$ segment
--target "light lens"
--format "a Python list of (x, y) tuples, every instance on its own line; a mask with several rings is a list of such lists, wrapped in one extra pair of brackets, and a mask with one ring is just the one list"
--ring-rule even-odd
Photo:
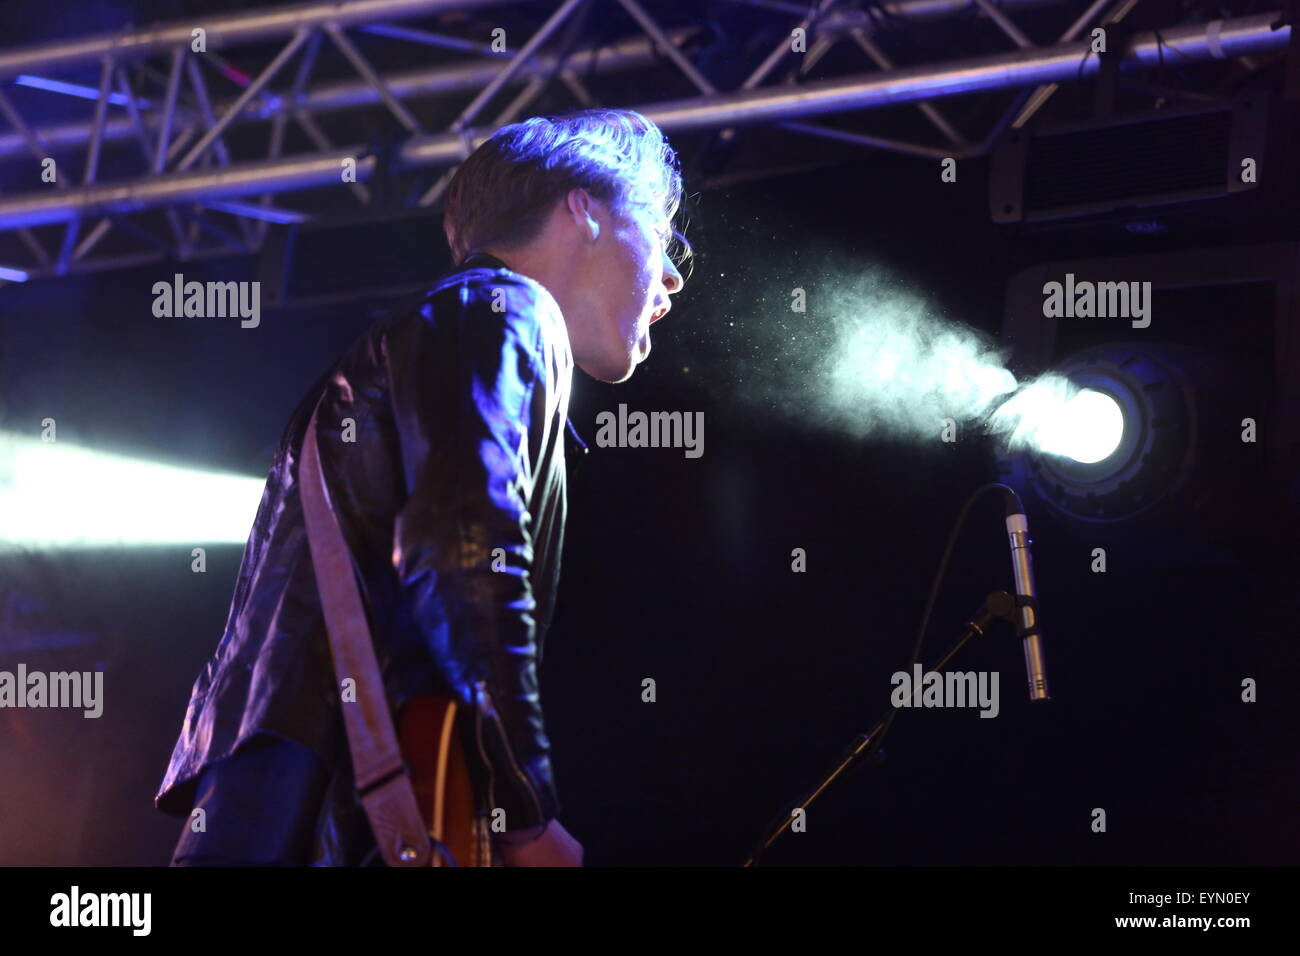
[(1039, 447), (1044, 451), (1087, 464), (1099, 462), (1110, 456), (1120, 444), (1124, 428), (1124, 416), (1118, 403), (1107, 394), (1086, 388), (1070, 399), (1050, 421), (1044, 422), (1037, 436)]

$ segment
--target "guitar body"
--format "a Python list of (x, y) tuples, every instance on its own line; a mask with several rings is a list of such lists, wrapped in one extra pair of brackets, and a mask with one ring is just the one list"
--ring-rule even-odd
[(432, 866), (493, 866), (490, 839), (484, 822), (478, 817), (472, 780), (458, 730), (458, 705), (449, 695), (417, 695), (406, 700), (403, 706), (399, 731), (400, 748), (409, 770), (419, 809), (435, 844)]

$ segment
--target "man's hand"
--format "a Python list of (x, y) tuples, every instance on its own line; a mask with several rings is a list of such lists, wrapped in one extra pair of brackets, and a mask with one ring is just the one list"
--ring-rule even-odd
[(552, 819), (546, 827), (545, 834), (537, 838), (543, 829), (543, 825), (527, 828), (507, 831), (494, 841), (494, 848), (506, 866), (582, 866), (583, 848), (556, 819)]

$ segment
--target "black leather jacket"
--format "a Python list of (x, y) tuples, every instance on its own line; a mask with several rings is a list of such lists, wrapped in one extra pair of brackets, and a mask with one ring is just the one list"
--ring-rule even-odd
[(197, 774), (260, 732), (309, 746), (335, 774), (317, 832), (316, 863), (351, 863), (360, 809), (352, 792), (340, 703), (301, 510), (297, 471), (303, 436), (314, 406), (324, 391), (317, 435), (330, 496), (354, 559), (392, 711), (414, 692), (449, 688), (474, 716), (484, 744), (468, 752), (474, 772), (492, 786), (492, 804), (505, 810), (507, 828), (531, 826), (557, 816), (558, 808), (535, 671), (555, 600), (566, 507), (564, 438), (573, 362), (560, 306), (542, 285), (479, 253), (439, 280), (415, 308), (375, 324), (308, 392), (285, 428), (245, 550), (224, 634), (212, 658), (197, 678), (182, 729), (154, 806), (178, 817), (191, 811)]

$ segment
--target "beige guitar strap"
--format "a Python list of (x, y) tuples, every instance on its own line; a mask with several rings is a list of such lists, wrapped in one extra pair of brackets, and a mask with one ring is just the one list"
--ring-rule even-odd
[(381, 854), (388, 867), (426, 867), (432, 864), (433, 850), (400, 749), (347, 545), (330, 502), (320, 463), (316, 435), (319, 401), (305, 432), (299, 471), (299, 484), (310, 549), (328, 632), (332, 657), (338, 681), (351, 677), (355, 681), (356, 701), (341, 701), (357, 790)]

